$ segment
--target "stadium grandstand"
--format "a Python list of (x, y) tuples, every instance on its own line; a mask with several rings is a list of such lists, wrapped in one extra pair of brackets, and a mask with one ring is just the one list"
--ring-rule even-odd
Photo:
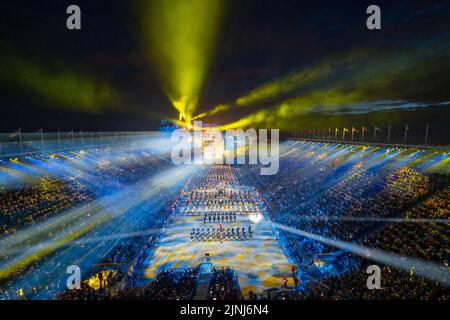
[[(312, 306), (312, 315), (335, 319), (337, 306), (344, 306), (343, 316), (390, 315), (382, 305), (401, 305), (402, 316), (428, 305), (432, 315), (440, 305), (448, 309), (450, 286), (450, 1), (434, 0), (359, 1), (353, 0), (38, 0), (2, 0), (0, 10), (0, 316), (24, 318), (19, 312), (48, 306), (50, 310), (32, 312), (33, 317), (76, 315), (107, 318), (108, 311), (122, 319), (137, 316), (172, 319), (245, 318), (287, 319), (307, 316), (303, 306)], [(359, 304), (366, 306), (361, 313), (352, 308)], [(93, 312), (81, 309), (94, 305)]]
[[(3, 157), (0, 163), (1, 194), (0, 199), (0, 295), (2, 299), (121, 300), (206, 300), (415, 299), (448, 299), (450, 189), (448, 151), (439, 149), (419, 149), (412, 147), (389, 147), (288, 139), (280, 143), (280, 169), (276, 175), (261, 175), (257, 164), (173, 165), (169, 155), (174, 144), (166, 131), (127, 136), (110, 144), (20, 153)], [(367, 268), (372, 265), (380, 266), (383, 290), (367, 290)], [(80, 269), (81, 285), (68, 289), (68, 266), (75, 266)]]

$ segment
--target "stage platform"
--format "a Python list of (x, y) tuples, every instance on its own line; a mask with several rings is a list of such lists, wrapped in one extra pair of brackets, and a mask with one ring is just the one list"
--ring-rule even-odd
[(254, 238), (246, 240), (225, 241), (221, 243), (217, 241), (202, 242), (190, 241), (190, 233), (194, 227), (219, 227), (219, 223), (210, 223), (204, 224), (201, 216), (172, 215), (163, 234), (159, 245), (152, 253), (143, 264), (143, 269), (140, 273), (144, 279), (153, 279), (157, 273), (165, 269), (183, 269), (197, 266), (206, 253), (210, 254), (213, 266), (229, 266), (234, 268), (238, 276), (240, 287), (243, 295), (247, 296), (249, 291), (260, 292), (273, 287), (279, 288), (282, 284), (282, 278), (286, 275), (290, 285), (294, 284), (291, 275), (291, 267), (292, 263), (285, 254), (269, 222), (265, 220), (262, 213), (255, 215), (238, 215), (236, 222), (224, 224), (224, 228), (248, 227), (251, 223)]

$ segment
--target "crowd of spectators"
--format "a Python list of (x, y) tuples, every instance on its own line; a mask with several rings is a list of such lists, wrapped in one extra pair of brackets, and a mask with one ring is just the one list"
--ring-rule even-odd
[[(175, 191), (163, 192), (158, 200), (150, 199), (129, 210), (115, 220), (94, 228), (85, 234), (87, 238), (96, 239), (107, 236), (103, 242), (92, 241), (61, 249), (75, 256), (85, 256), (87, 260), (116, 265), (120, 271), (97, 288), (84, 281), (79, 289), (66, 291), (57, 298), (75, 300), (127, 299), (188, 300), (194, 296), (199, 269), (167, 270), (160, 273), (150, 284), (136, 288), (136, 274), (127, 271), (143, 263), (144, 258), (158, 245), (159, 235), (158, 231), (118, 239), (111, 235), (162, 228), (171, 212), (199, 215), (202, 228), (194, 228), (191, 234), (191, 241), (222, 240), (224, 232), (230, 239), (234, 237), (234, 228), (204, 228), (205, 223), (230, 223), (236, 220), (236, 215), (251, 214), (259, 204), (254, 196), (255, 189), (241, 189), (234, 186), (257, 184), (269, 209), (272, 219), (279, 223), (334, 240), (353, 242), (405, 257), (417, 258), (449, 271), (450, 234), (448, 220), (450, 213), (450, 190), (447, 175), (430, 176), (412, 166), (396, 163), (395, 159), (372, 152), (364, 152), (360, 148), (325, 148), (319, 143), (294, 143), (280, 158), (280, 172), (275, 176), (261, 176), (257, 167), (251, 169), (240, 167), (231, 170), (229, 166), (219, 166), (192, 176), (190, 184), (196, 188), (187, 188), (170, 208)], [(55, 217), (78, 207), (91, 204), (98, 198), (120, 191), (123, 186), (133, 184), (167, 167), (166, 163), (145, 152), (104, 158), (84, 169), (71, 173), (39, 176), (22, 186), (3, 190), (0, 194), (0, 236), (7, 236), (48, 218)], [(327, 268), (303, 289), (296, 288), (256, 294), (250, 291), (249, 299), (289, 300), (314, 299), (450, 299), (448, 292), (439, 282), (429, 280), (417, 274), (414, 269), (400, 270), (382, 264), (382, 290), (367, 290), (366, 283), (369, 261), (311, 238), (282, 231), (282, 237), (304, 273), (310, 276), (319, 258), (325, 256), (332, 257), (326, 263), (333, 267)], [(61, 289), (48, 286), (56, 270), (64, 270), (65, 265), (56, 251), (39, 257), (32, 263), (17, 269), (7, 277), (0, 279), (0, 299), (33, 297), (42, 289), (52, 296)], [(224, 300), (241, 298), (236, 274), (232, 268), (213, 268), (207, 299)], [(251, 227), (238, 229), (246, 240), (252, 238)], [(126, 285), (124, 289), (117, 286), (125, 280)], [(0, 258), (1, 263), (11, 258), (6, 256)], [(399, 218), (395, 222), (383, 218)], [(31, 248), (32, 244), (25, 243), (25, 248)], [(249, 171), (253, 172), (250, 182)]]
[(156, 300), (191, 300), (195, 293), (195, 288), (197, 283), (199, 268), (192, 268), (180, 271), (172, 270), (167, 270), (159, 273), (155, 281), (154, 281), (148, 286), (143, 288), (142, 296), (147, 299)]
[(250, 291), (248, 296), (248, 300), (304, 300), (308, 297), (301, 291), (295, 290), (290, 289), (292, 290), (272, 290), (274, 291), (269, 290), (266, 292), (257, 294), (252, 291)]
[(20, 228), (48, 218), (75, 206), (92, 201), (95, 196), (95, 192), (89, 189), (81, 183), (75, 180), (69, 180), (65, 181), (48, 175), (33, 180), (30, 184), (25, 185), (19, 189), (7, 190), (0, 195), (0, 234), (10, 234), (15, 232)]
[[(265, 191), (264, 196), (270, 207), (276, 221), (306, 231), (341, 240), (353, 241), (365, 236), (376, 224), (368, 218), (378, 218), (398, 216), (406, 209), (433, 192), (443, 184), (438, 179), (432, 178), (409, 167), (387, 168), (373, 168), (351, 152), (338, 156), (326, 155), (326, 151), (319, 149), (313, 151), (309, 148), (299, 148), (280, 159), (280, 172), (273, 176), (265, 176), (255, 175), (255, 179), (260, 181), (261, 188)], [(305, 237), (287, 236), (299, 251), (314, 254), (325, 253), (333, 249), (306, 238)]]
[[(369, 235), (361, 242), (365, 247), (377, 249), (396, 254), (401, 258), (410, 257), (416, 258), (433, 264), (435, 269), (450, 270), (449, 260), (448, 245), (450, 238), (448, 223), (413, 219), (437, 219), (448, 220), (450, 213), (449, 201), (450, 197), (450, 187), (445, 189), (431, 196), (405, 213), (405, 221), (392, 223)], [(352, 270), (346, 274), (325, 279), (324, 284), (330, 289), (321, 291), (321, 296), (330, 299), (403, 299), (446, 300), (450, 299), (450, 295), (447, 289), (437, 281), (433, 281), (417, 274), (413, 268), (406, 270), (399, 270), (387, 265), (380, 266), (382, 271), (381, 278), (382, 290), (368, 290), (365, 284), (368, 276), (366, 272), (367, 266), (374, 263), (364, 259), (358, 269)]]
[[(396, 163), (396, 158), (387, 156), (374, 162), (372, 158), (378, 156), (368, 153), (362, 156), (360, 148), (328, 150), (319, 144), (298, 142), (290, 146), (287, 152), (280, 157), (280, 172), (273, 176), (259, 176), (255, 168), (255, 180), (259, 180), (260, 186), (274, 219), (279, 223), (328, 238), (356, 242), (400, 255), (413, 257), (436, 263), (448, 269), (448, 245), (450, 238), (448, 224), (444, 221), (450, 217), (449, 204), (450, 195), (448, 187), (449, 177), (445, 175), (431, 175), (423, 173), (412, 166), (406, 166)], [(333, 262), (334, 268), (321, 268), (326, 284), (332, 288), (347, 288), (345, 298), (355, 298), (362, 297), (352, 284), (357, 283), (366, 297), (372, 295), (366, 292), (365, 281), (367, 277), (365, 270), (366, 262), (354, 263), (362, 260), (348, 255), (336, 255)], [(425, 297), (439, 297), (442, 287), (421, 277), (415, 276), (411, 278), (402, 290), (398, 290), (406, 279), (410, 279), (409, 273), (386, 267), (392, 294), (387, 290), (372, 292), (373, 296), (389, 298), (396, 292), (398, 297), (405, 298), (417, 297), (421, 294)], [(310, 272), (306, 266), (314, 266), (314, 261), (319, 257), (337, 252), (336, 248), (313, 239), (285, 232), (284, 237), (291, 251), (306, 272)], [(306, 294), (302, 294), (300, 298), (314, 298), (318, 299), (337, 298), (339, 294), (325, 295), (321, 290), (316, 294), (311, 290)], [(383, 221), (383, 217), (400, 219), (391, 223)], [(413, 219), (443, 219), (439, 222), (425, 221)], [(404, 294), (404, 290), (408, 290), (409, 294)]]
[[(127, 153), (118, 153), (115, 157), (109, 156), (107, 161), (103, 159), (102, 154), (110, 155), (111, 150), (100, 149), (92, 151), (99, 160), (83, 167), (83, 170), (73, 166), (74, 171), (58, 170), (64, 164), (64, 158), (51, 160), (49, 166), (55, 165), (54, 175), (30, 177), (26, 185), (17, 185), (8, 189), (2, 189), (0, 196), (0, 227), (2, 236), (8, 236), (22, 229), (51, 217), (57, 218), (53, 224), (55, 227), (46, 234), (51, 237), (59, 231), (89, 219), (89, 213), (97, 204), (99, 199), (114, 192), (120, 192), (124, 185), (130, 185), (158, 173), (158, 169), (168, 168), (169, 164), (142, 151), (135, 151)], [(65, 287), (65, 281), (54, 280), (66, 278), (65, 266), (70, 265), (75, 260), (85, 272), (91, 266), (93, 261), (118, 265), (122, 270), (134, 263), (142, 263), (144, 251), (148, 252), (158, 241), (158, 229), (162, 227), (170, 212), (167, 208), (176, 194), (176, 189), (172, 194), (169, 189), (168, 192), (160, 194), (158, 200), (152, 199), (140, 203), (115, 219), (106, 221), (99, 225), (93, 224), (81, 239), (77, 240), (74, 245), (34, 257), (32, 263), (21, 266), (0, 280), (0, 298), (12, 299), (29, 298), (37, 296), (48, 297), (54, 296)], [(0, 262), (6, 262), (21, 252), (34, 246), (33, 242), (26, 242), (21, 250), (1, 257)], [(114, 236), (155, 229), (154, 233), (138, 234), (123, 238)], [(84, 210), (87, 214), (80, 214), (76, 211), (72, 214), (71, 210)], [(104, 237), (103, 241), (90, 240)], [(86, 262), (78, 260), (82, 256)]]
[(129, 286), (118, 289), (114, 288), (115, 281), (100, 288), (95, 288), (90, 285), (88, 281), (84, 281), (80, 289), (74, 289), (65, 291), (58, 299), (65, 300), (189, 300), (194, 297), (198, 277), (199, 267), (186, 269), (180, 271), (176, 270), (167, 270), (160, 272), (154, 280), (149, 284), (141, 287)]
[(241, 298), (240, 288), (239, 287), (237, 278), (234, 269), (227, 267), (215, 267), (212, 272), (211, 279), (208, 292), (208, 300), (237, 300)]

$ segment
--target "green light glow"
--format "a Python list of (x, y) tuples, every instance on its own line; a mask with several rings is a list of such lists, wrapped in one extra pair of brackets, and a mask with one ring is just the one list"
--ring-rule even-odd
[(334, 70), (329, 64), (324, 64), (314, 68), (308, 69), (292, 73), (285, 77), (268, 82), (254, 89), (247, 94), (240, 97), (235, 101), (238, 106), (245, 106), (268, 99), (277, 97), (282, 94), (296, 89), (304, 85), (324, 78), (332, 74)]
[(196, 109), (213, 53), (224, 6), (223, 0), (172, 0), (168, 1), (162, 0), (157, 0), (146, 3), (143, 18), (144, 35), (150, 55), (159, 74), (165, 91), (172, 104), (178, 111), (180, 120), (190, 121)]
[(2, 75), (0, 80), (9, 86), (13, 86), (29, 92), (45, 103), (68, 109), (90, 113), (100, 113), (106, 108), (114, 107), (119, 100), (119, 96), (109, 84), (103, 81), (96, 80), (89, 76), (64, 69), (51, 69), (25, 59), (17, 57), (13, 58), (4, 56), (2, 58), (5, 63), (2, 69)]

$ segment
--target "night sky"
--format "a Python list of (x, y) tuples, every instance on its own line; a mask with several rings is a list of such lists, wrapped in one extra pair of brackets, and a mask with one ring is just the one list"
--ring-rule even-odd
[[(434, 139), (443, 142), (449, 137), (448, 127), (450, 92), (450, 3), (446, 1), (298, 1), (234, 0), (226, 2), (214, 41), (214, 49), (202, 86), (194, 116), (211, 110), (218, 105), (227, 105), (220, 111), (201, 120), (232, 126), (279, 128), (288, 130), (322, 128), (338, 126), (384, 126), (391, 124), (399, 128), (407, 121), (413, 132), (420, 135), (426, 122), (430, 122)], [(142, 29), (146, 24), (145, 3), (139, 1), (67, 0), (17, 1), (7, 0), (0, 3), (0, 132), (11, 132), (20, 127), (25, 131), (43, 130), (154, 130), (162, 118), (179, 118), (167, 95), (161, 76), (167, 69), (157, 68), (149, 53), (152, 49)], [(66, 29), (66, 7), (71, 4), (80, 5), (82, 12), (82, 30), (70, 31)], [(374, 3), (381, 7), (382, 30), (366, 29), (366, 7)], [(164, 31), (159, 42), (164, 43)]]

